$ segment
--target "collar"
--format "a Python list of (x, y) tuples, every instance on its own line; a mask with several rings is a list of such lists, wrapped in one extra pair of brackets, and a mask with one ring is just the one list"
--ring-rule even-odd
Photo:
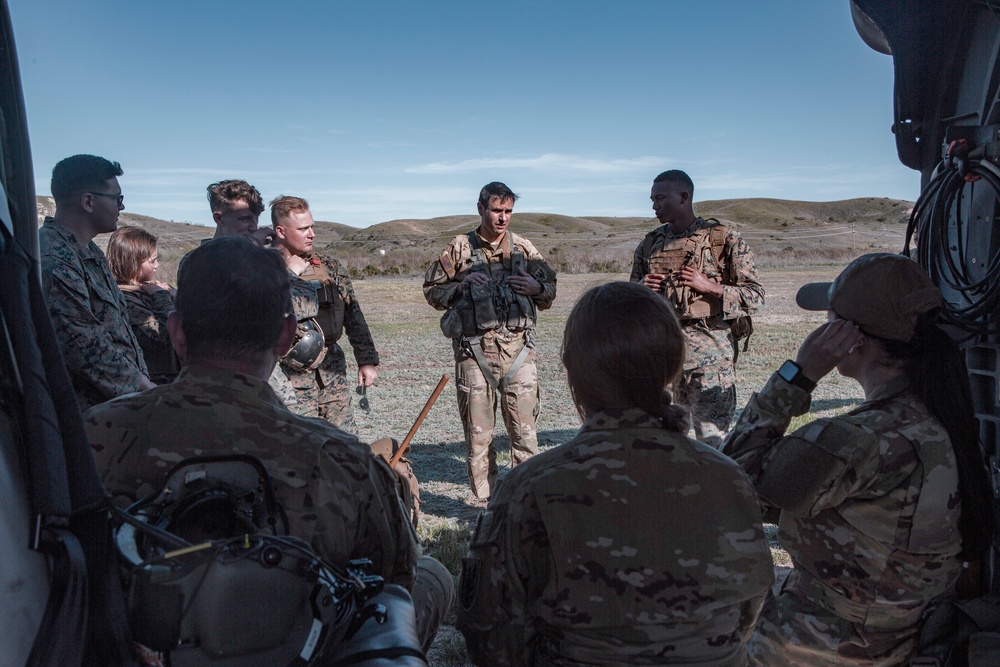
[(68, 244), (77, 249), (80, 256), (86, 259), (99, 258), (103, 258), (104, 256), (99, 247), (92, 241), (85, 245), (81, 244), (79, 240), (69, 227), (65, 226), (53, 217), (46, 216), (42, 225), (50, 230), (63, 241)]
[(175, 381), (167, 386), (189, 384), (208, 385), (251, 397), (269, 404), (279, 407), (284, 407), (280, 400), (271, 388), (267, 382), (251, 375), (213, 368), (205, 365), (194, 364), (183, 367)]
[(897, 397), (909, 391), (909, 381), (904, 372), (884, 384), (876, 388), (858, 409), (864, 408), (867, 405), (877, 402)]
[(582, 426), (581, 431), (591, 431), (624, 428), (641, 428), (664, 429), (662, 420), (638, 408), (629, 408), (627, 409), (608, 409), (593, 413), (587, 418)]

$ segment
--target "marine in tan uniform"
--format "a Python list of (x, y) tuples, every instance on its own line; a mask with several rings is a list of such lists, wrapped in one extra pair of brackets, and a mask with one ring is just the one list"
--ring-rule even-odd
[(117, 177), (123, 174), (120, 164), (92, 155), (76, 155), (60, 161), (53, 169), (51, 189), (56, 205), (54, 217), (46, 218), (39, 232), (42, 286), (57, 337), (81, 410), (117, 396), (153, 387), (139, 344), (129, 324), (125, 301), (109, 268), (104, 254), (92, 240), (96, 235), (115, 231), (124, 199)]
[(354, 558), (370, 558), (376, 574), (413, 591), (420, 637), (428, 647), (454, 594), (451, 577), (440, 563), (422, 555), (415, 531), (397, 493), (394, 473), (362, 443), (322, 420), (298, 416), (286, 410), (266, 382), (275, 363), (287, 350), (295, 335), (286, 268), (278, 255), (240, 238), (222, 238), (193, 250), (180, 270), (176, 308), (169, 320), (171, 339), (187, 364), (174, 383), (99, 406), (85, 415), (85, 424), (105, 487), (119, 505), (144, 497), (159, 486), (174, 463), (191, 456), (245, 453), (261, 458), (273, 478), (276, 496), (289, 518), (290, 533), (308, 540), (321, 554), (342, 566)]
[(274, 246), (282, 255), (293, 281), (293, 303), (299, 327), (295, 346), (276, 368), (272, 377), (272, 386), (287, 384), (292, 390), (286, 403), (295, 413), (324, 418), (334, 425), (348, 431), (356, 430), (352, 408), (352, 385), (348, 383), (345, 355), (338, 341), (346, 330), (357, 364), (357, 386), (369, 387), (377, 380), (379, 356), (347, 271), (334, 258), (313, 253), (314, 222), (306, 200), (296, 197), (281, 196), (271, 202), (271, 216), (275, 235)]
[(773, 577), (773, 566), (751, 480), (735, 464), (711, 447), (687, 438), (687, 411), (672, 403), (668, 387), (683, 365), (684, 339), (676, 317), (663, 300), (641, 286), (622, 282), (595, 287), (580, 298), (566, 324), (562, 353), (572, 394), (584, 423), (574, 440), (543, 453), (517, 467), (502, 480), (478, 524), (462, 569), (457, 620), (476, 665), (689, 665), (746, 666), (746, 642)]
[(439, 310), (448, 310), (441, 323), (443, 333), (453, 341), (459, 413), (464, 428), (470, 485), (477, 499), (488, 499), (497, 476), (496, 452), (492, 446), (497, 407), (499, 406), (511, 443), (512, 465), (517, 465), (538, 452), (536, 425), (539, 412), (539, 393), (533, 335), (538, 310), (549, 309), (556, 295), (556, 275), (531, 243), (508, 229), (516, 196), (504, 183), (494, 182), (482, 188), (477, 206), (482, 224), (473, 232), (456, 236), (426, 272), (423, 290), (428, 303)]
[[(942, 296), (916, 262), (900, 255), (874, 254), (855, 259), (833, 283), (806, 284), (798, 293), (798, 304), (810, 310), (828, 310), (831, 320), (807, 336), (794, 361), (787, 361), (751, 399), (722, 449), (750, 474), (764, 504), (780, 509), (779, 538), (795, 565), (779, 596), (767, 601), (752, 640), (753, 659), (760, 665), (848, 665), (874, 667), (906, 664), (914, 649), (922, 614), (932, 598), (952, 593), (965, 561), (976, 559), (989, 544), (993, 523), (992, 500), (962, 353), (936, 322)], [(786, 435), (790, 420), (809, 411), (811, 390), (832, 369), (861, 383), (866, 401), (845, 415), (816, 420)]]
[(687, 341), (687, 354), (684, 370), (676, 385), (677, 401), (691, 408), (694, 437), (716, 447), (720, 446), (736, 410), (734, 357), (735, 347), (731, 327), (739, 318), (751, 315), (763, 305), (765, 294), (749, 247), (737, 232), (714, 221), (697, 217), (693, 210), (693, 182), (684, 171), (671, 170), (656, 176), (651, 191), (652, 207), (662, 225), (651, 232), (636, 248), (630, 280), (641, 283), (662, 294), (673, 305), (681, 320)]

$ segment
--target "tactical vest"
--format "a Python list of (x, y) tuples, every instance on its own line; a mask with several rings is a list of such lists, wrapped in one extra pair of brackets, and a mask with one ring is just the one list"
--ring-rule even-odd
[(310, 261), (311, 275), (304, 272), (301, 278), (312, 284), (316, 291), (319, 304), (318, 314), (315, 318), (323, 332), (326, 344), (330, 345), (338, 341), (343, 332), (345, 304), (334, 278), (330, 276), (323, 262), (316, 264)]
[(643, 242), (643, 257), (648, 259), (650, 273), (665, 274), (664, 287), (665, 297), (674, 307), (680, 320), (701, 319), (721, 314), (721, 300), (713, 297), (708, 299), (687, 287), (679, 285), (674, 281), (674, 273), (687, 265), (705, 274), (706, 253), (710, 253), (718, 273), (708, 278), (721, 285), (724, 267), (721, 263), (721, 252), (728, 229), (716, 220), (714, 225), (697, 231), (687, 236), (667, 241), (662, 247), (652, 250), (659, 235), (651, 232)]
[[(472, 250), (472, 271), (477, 271), (490, 277), (490, 281), (483, 285), (469, 285), (469, 298), (461, 300), (454, 308), (462, 309), (463, 335), (473, 336), (483, 332), (504, 329), (515, 331), (531, 330), (535, 327), (537, 319), (536, 307), (531, 297), (515, 293), (507, 282), (506, 277), (499, 281), (494, 279), (478, 236), (474, 230), (467, 234)], [(529, 270), (525, 253), (511, 242), (511, 234), (509, 230), (500, 245), (501, 261), (507, 276), (516, 275), (520, 269)]]

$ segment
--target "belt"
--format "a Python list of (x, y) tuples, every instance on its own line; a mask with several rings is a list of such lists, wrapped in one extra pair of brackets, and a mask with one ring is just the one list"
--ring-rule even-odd
[(482, 336), (462, 337), (463, 345), (467, 347), (477, 362), (487, 382), (493, 390), (505, 391), (508, 384), (523, 364), (534, 345), (533, 331), (527, 329), (525, 343), (507, 373), (499, 380), (494, 376), (483, 353), (481, 342)]

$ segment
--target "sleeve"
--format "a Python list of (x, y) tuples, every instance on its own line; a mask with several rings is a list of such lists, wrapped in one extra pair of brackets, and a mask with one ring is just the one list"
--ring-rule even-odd
[(721, 450), (733, 459), (749, 474), (762, 502), (798, 516), (813, 516), (822, 511), (838, 505), (861, 489), (878, 474), (880, 457), (878, 436), (866, 427), (843, 417), (816, 420), (785, 436), (792, 417), (807, 413), (810, 402), (809, 394), (774, 374), (762, 390), (752, 396)]
[(354, 352), (356, 362), (359, 366), (368, 364), (377, 366), (379, 362), (379, 356), (373, 338), (358, 301), (349, 275), (338, 262), (331, 261), (327, 268), (336, 276), (337, 285), (345, 304), (344, 317), (344, 327)]
[(330, 440), (321, 450), (318, 463), (316, 547), (334, 562), (342, 564), (353, 559), (366, 558), (372, 561), (375, 573), (387, 581), (412, 589), (420, 548), (415, 531), (396, 489), (395, 478), (388, 466), (374, 456), (366, 445), (355, 444), (347, 447), (344, 443)]
[(547, 310), (555, 300), (557, 288), (557, 274), (545, 260), (531, 242), (526, 239), (519, 238), (519, 244), (523, 247), (528, 264), (528, 272), (542, 285), (542, 292), (532, 298), (538, 310)]
[(724, 251), (726, 258), (726, 269), (723, 286), (722, 310), (724, 319), (734, 319), (741, 316), (751, 315), (764, 305), (765, 291), (760, 281), (758, 272), (754, 262), (753, 254), (749, 247), (739, 234), (730, 229), (725, 242)]
[(645, 250), (649, 236), (647, 235), (637, 246), (633, 254), (633, 262), (631, 272), (629, 279), (630, 282), (641, 282), (644, 276), (649, 273), (649, 258)]
[(496, 489), (489, 509), (481, 514), (471, 541), (468, 555), (463, 561), (457, 616), (457, 626), (465, 637), (469, 657), (477, 665), (513, 666), (530, 664), (536, 636), (535, 621), (530, 612), (529, 601), (537, 598), (545, 580), (544, 573), (550, 571), (548, 541), (538, 508), (530, 495), (514, 502), (502, 481)]
[(426, 272), (422, 290), (427, 302), (437, 310), (447, 310), (460, 298), (464, 289), (463, 281), (468, 269), (463, 266), (471, 255), (464, 252), (463, 247), (459, 242), (462, 237), (456, 237), (444, 250), (439, 258), (430, 264)]
[(98, 402), (141, 390), (140, 379), (148, 373), (136, 342), (131, 354), (113, 339), (102, 319), (116, 319), (123, 337), (135, 339), (125, 317), (123, 299), (117, 287), (112, 288), (116, 294), (95, 292), (93, 301), (100, 312), (94, 312), (90, 291), (83, 275), (65, 266), (58, 266), (43, 273), (43, 286), (50, 314), (66, 365), (75, 381), (87, 388), (87, 394)]

